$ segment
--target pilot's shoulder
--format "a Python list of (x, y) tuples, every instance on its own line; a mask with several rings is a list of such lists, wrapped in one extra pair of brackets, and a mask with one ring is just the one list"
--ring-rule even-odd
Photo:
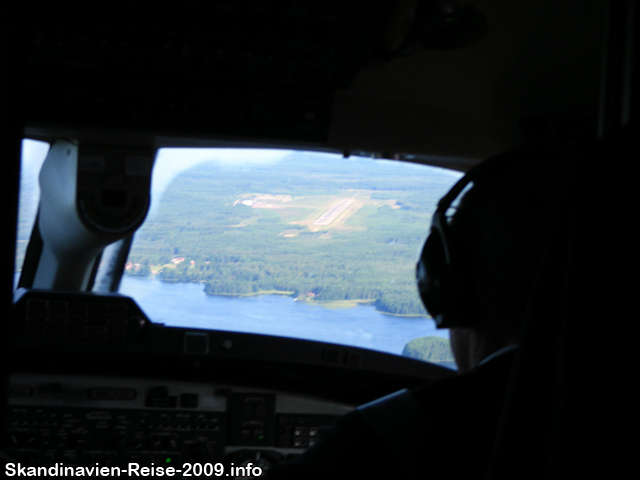
[(426, 384), (413, 390), (412, 393), (416, 399), (425, 410), (430, 411), (436, 408), (440, 411), (448, 410), (453, 411), (468, 410), (473, 403), (479, 403), (483, 399), (490, 401), (502, 398), (505, 394), (513, 364), (518, 350), (514, 347), (505, 349), (489, 357), (479, 365), (467, 373), (453, 376)]

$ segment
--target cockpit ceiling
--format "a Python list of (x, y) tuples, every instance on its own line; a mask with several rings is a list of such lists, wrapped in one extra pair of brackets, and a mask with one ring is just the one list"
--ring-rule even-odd
[(30, 55), (25, 78), (26, 135), (40, 138), (64, 136), (94, 143), (120, 142), (160, 146), (218, 146), (225, 143), (281, 145), (375, 152), (391, 157), (398, 153), (477, 159), (499, 152), (518, 142), (517, 123), (524, 118), (543, 115), (591, 113), (598, 108), (606, 2), (602, 0), (468, 1), (486, 17), (487, 33), (473, 45), (449, 50), (420, 49), (407, 57), (389, 59), (380, 54), (382, 34), (395, 7), (413, 2), (379, 2), (337, 0), (329, 2), (231, 2), (178, 2), (173, 9), (146, 9), (143, 1), (116, 1), (100, 16), (75, 10), (72, 17), (59, 1), (51, 10), (34, 12), (28, 23)]

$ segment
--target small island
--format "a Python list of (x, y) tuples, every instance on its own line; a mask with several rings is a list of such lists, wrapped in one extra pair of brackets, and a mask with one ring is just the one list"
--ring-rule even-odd
[(450, 346), (449, 339), (435, 336), (428, 336), (414, 339), (409, 342), (404, 348), (402, 355), (412, 358), (433, 363), (449, 368), (456, 369), (455, 362)]

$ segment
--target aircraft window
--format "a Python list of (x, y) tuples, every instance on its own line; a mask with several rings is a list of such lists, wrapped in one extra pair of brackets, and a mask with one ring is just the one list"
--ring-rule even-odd
[(16, 244), (15, 261), (16, 274), (13, 285), (17, 285), (18, 278), (23, 264), (27, 245), (32, 232), (37, 212), (40, 191), (38, 177), (42, 165), (49, 150), (50, 145), (45, 142), (28, 139), (23, 139), (21, 149), (21, 166), (20, 183), (19, 214)]
[[(446, 331), (438, 330), (423, 308), (414, 282), (415, 260), (428, 232), (431, 217), (438, 201), (461, 176), (459, 172), (407, 163), (313, 152), (243, 149), (160, 149), (153, 171), (150, 211), (144, 224), (135, 235), (119, 291), (134, 298), (152, 321), (166, 325), (275, 335), (336, 343), (410, 356), (455, 368)], [(36, 212), (38, 193), (37, 174), (48, 150), (48, 143), (24, 141), (23, 150), (19, 229), (16, 258), (20, 268)]]
[(462, 176), (459, 172), (413, 164), (331, 154), (277, 150), (225, 149), (161, 149), (158, 154), (153, 173), (151, 210), (144, 224), (135, 235), (119, 291), (134, 298), (153, 321), (175, 326), (269, 334), (351, 345), (398, 354), (404, 354), (454, 367), (445, 331), (437, 330), (422, 306), (415, 285), (415, 260), (423, 243), (438, 199)]

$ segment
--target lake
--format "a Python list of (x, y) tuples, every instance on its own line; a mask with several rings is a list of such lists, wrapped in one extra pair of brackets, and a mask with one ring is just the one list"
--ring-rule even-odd
[(448, 330), (437, 330), (431, 318), (402, 317), (382, 314), (372, 306), (363, 305), (344, 309), (330, 309), (322, 306), (298, 302), (291, 297), (272, 295), (245, 297), (228, 297), (205, 295), (203, 284), (189, 283), (174, 283), (123, 276), (120, 293), (133, 297), (150, 319), (154, 322), (171, 326), (265, 334), (282, 336), (355, 346), (400, 355), (405, 345), (414, 338), (433, 335), (448, 338)]

